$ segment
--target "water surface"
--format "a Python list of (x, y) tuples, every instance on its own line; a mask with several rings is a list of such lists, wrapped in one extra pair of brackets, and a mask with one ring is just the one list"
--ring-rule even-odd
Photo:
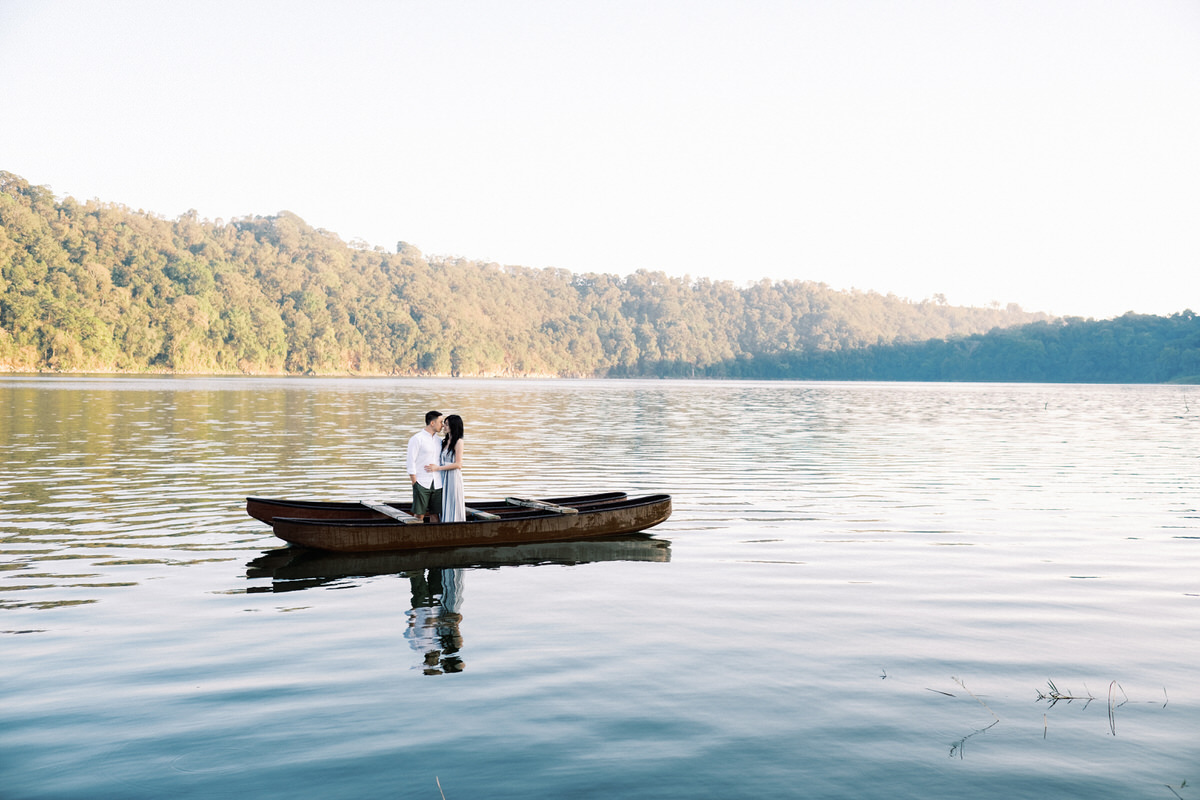
[[(0, 793), (4, 798), (323, 797), (502, 798), (515, 797), (1200, 798), (1200, 447), (1200, 394), (1195, 387), (784, 383), (12, 377), (0, 377)], [(594, 545), (413, 557), (325, 557), (287, 550), (242, 510), (245, 495), (348, 499), (404, 496), (404, 444), (430, 406), (466, 419), (468, 500), (612, 490), (674, 495), (674, 517), (645, 536)], [(1052, 682), (1066, 700), (1039, 699)]]

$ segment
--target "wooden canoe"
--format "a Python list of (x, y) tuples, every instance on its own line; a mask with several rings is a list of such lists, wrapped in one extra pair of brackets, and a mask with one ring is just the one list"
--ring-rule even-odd
[[(496, 545), (533, 542), (572, 541), (637, 532), (659, 524), (669, 518), (672, 509), (670, 495), (652, 495), (590, 503), (575, 503), (576, 513), (564, 513), (543, 509), (523, 507), (511, 512), (506, 509), (499, 519), (471, 519), (464, 522), (407, 524), (391, 519), (326, 519), (273, 516), (272, 526), (276, 536), (290, 543), (327, 551), (357, 552)], [(565, 506), (570, 498), (559, 498), (556, 504)], [(486, 507), (491, 504), (472, 503), (472, 507)]]
[[(276, 516), (304, 519), (333, 520), (384, 520), (388, 518), (384, 514), (368, 508), (358, 502), (335, 502), (303, 501), (246, 497), (246, 511), (252, 517), (270, 525)], [(591, 506), (625, 499), (627, 495), (621, 491), (605, 493), (546, 499), (542, 502), (572, 507)], [(495, 514), (510, 515), (526, 513), (528, 509), (514, 506), (503, 500), (470, 503), (472, 508)], [(411, 512), (411, 500), (399, 501), (385, 501), (385, 505), (406, 514)]]

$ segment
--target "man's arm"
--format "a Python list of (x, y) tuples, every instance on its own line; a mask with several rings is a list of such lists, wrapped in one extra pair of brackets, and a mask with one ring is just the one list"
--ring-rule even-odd
[(416, 463), (419, 452), (419, 443), (417, 437), (415, 436), (409, 439), (407, 450), (407, 457), (406, 459), (407, 469), (411, 482), (415, 484), (417, 482), (416, 471), (418, 467)]

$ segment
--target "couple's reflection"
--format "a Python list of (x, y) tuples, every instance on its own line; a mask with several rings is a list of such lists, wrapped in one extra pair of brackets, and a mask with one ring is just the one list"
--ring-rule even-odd
[(461, 605), (463, 600), (465, 569), (433, 569), (410, 571), (408, 575), (411, 588), (411, 607), (406, 613), (408, 623), (404, 636), (413, 650), (422, 654), (424, 673), (428, 675), (461, 672), (465, 666), (459, 655), (463, 642), (460, 626), (462, 620)]
[(469, 570), (552, 565), (572, 566), (601, 561), (669, 562), (671, 542), (641, 533), (576, 542), (554, 542), (400, 552), (362, 553), (333, 553), (292, 546), (265, 552), (247, 564), (247, 579), (269, 579), (271, 584), (247, 587), (247, 593), (304, 591), (321, 587), (344, 588), (356, 585), (356, 579), (393, 574), (408, 579), (411, 594), (403, 636), (412, 650), (421, 655), (415, 668), (431, 676), (461, 672), (464, 668), (462, 626), (465, 576)]

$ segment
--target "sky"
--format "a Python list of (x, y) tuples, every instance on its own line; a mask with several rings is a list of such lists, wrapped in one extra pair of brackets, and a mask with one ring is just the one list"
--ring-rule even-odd
[(1087, 317), (1200, 310), (1200, 3), (1195, 0), (708, 0), (281, 2), (168, 2), (0, 0), (0, 168), (79, 201), (96, 198), (173, 218), (191, 209), (212, 220), (292, 211), (312, 226), (392, 251), (402, 239), (428, 254), (624, 276), (640, 269), (718, 280), (806, 280), (920, 300), (940, 295), (956, 305), (1018, 304), (1026, 310)]

